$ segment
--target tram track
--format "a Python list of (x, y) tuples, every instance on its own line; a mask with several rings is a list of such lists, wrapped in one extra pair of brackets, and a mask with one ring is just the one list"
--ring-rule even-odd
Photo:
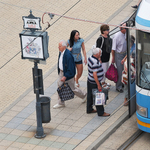
[(126, 141), (116, 150), (126, 150), (131, 147), (134, 143), (138, 141), (140, 137), (144, 134), (144, 132), (140, 130), (136, 130), (138, 131), (136, 132)]

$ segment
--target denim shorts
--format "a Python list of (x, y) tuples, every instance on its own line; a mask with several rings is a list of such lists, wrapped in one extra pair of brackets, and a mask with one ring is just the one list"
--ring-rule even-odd
[(78, 62), (75, 62), (75, 64), (83, 64), (82, 60)]

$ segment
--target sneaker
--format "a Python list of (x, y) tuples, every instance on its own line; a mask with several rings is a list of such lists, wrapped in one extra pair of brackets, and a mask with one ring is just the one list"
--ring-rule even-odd
[(82, 99), (82, 103), (85, 103), (87, 99), (87, 95), (86, 94), (85, 98)]
[(63, 105), (57, 104), (53, 106), (54, 109), (61, 108), (61, 107), (65, 107), (64, 103)]

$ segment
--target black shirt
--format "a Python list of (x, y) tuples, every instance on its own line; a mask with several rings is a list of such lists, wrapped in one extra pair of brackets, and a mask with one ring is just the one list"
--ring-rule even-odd
[[(96, 43), (96, 47), (100, 48), (102, 49), (102, 51), (101, 59), (102, 63), (104, 62), (108, 62), (110, 58), (110, 53), (107, 53), (106, 50), (106, 42), (107, 38), (103, 37), (100, 36), (97, 40)], [(101, 38), (104, 38), (104, 42), (103, 43), (102, 48), (101, 47), (101, 46), (103, 39)]]

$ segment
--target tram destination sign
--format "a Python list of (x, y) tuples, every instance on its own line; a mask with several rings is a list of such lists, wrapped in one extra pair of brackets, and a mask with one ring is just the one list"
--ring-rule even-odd
[(26, 29), (32, 29), (37, 30), (41, 30), (40, 21), (41, 21), (40, 17), (36, 17), (32, 15), (32, 11), (30, 11), (30, 15), (28, 16), (23, 16), (22, 18), (24, 22), (23, 28)]

